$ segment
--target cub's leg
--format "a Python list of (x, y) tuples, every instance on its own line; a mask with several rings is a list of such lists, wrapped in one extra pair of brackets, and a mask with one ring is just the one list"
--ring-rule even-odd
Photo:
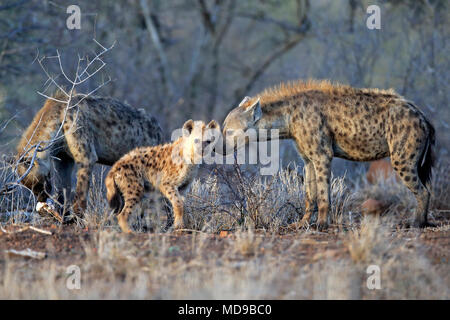
[(184, 225), (183, 223), (184, 207), (184, 203), (183, 198), (176, 187), (171, 186), (162, 184), (160, 187), (160, 190), (165, 197), (171, 202), (173, 208), (174, 216), (174, 228), (177, 229), (182, 229)]

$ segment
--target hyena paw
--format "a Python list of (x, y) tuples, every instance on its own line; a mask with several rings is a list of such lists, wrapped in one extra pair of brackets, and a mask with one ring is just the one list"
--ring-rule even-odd
[(303, 227), (301, 223), (302, 222), (295, 222), (293, 223), (292, 223), (287, 226), (287, 230), (290, 231), (295, 231), (293, 232), (297, 231)]
[(132, 232), (132, 231), (129, 226), (126, 218), (122, 216), (119, 215), (118, 218), (118, 222), (119, 226), (121, 229), (123, 233), (131, 234)]
[(173, 227), (175, 230), (179, 230), (184, 228), (184, 225), (182, 220), (180, 221), (181, 220), (177, 220), (179, 221), (175, 220)]
[(73, 205), (72, 209), (73, 213), (79, 217), (82, 217), (83, 215), (83, 213), (86, 208), (86, 202), (82, 200), (76, 200)]
[(317, 230), (320, 231), (326, 231), (328, 228), (328, 223), (325, 221), (318, 221), (317, 224)]
[(128, 226), (126, 227), (122, 227), (121, 225), (121, 229), (123, 233), (128, 234), (132, 234), (134, 233)]
[(299, 223), (300, 228), (307, 229), (310, 227), (310, 217), (304, 217)]

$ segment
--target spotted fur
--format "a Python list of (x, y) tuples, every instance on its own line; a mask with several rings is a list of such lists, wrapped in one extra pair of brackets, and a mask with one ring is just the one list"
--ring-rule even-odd
[[(113, 165), (105, 180), (108, 201), (111, 207), (118, 216), (118, 222), (123, 232), (131, 233), (128, 223), (129, 216), (147, 191), (158, 190), (171, 202), (174, 214), (174, 226), (177, 230), (183, 227), (184, 198), (181, 193), (190, 183), (196, 175), (198, 163), (195, 158), (202, 155), (202, 151), (210, 141), (203, 141), (205, 130), (220, 130), (217, 122), (213, 120), (207, 126), (201, 121), (188, 120), (183, 127), (183, 135), (172, 143), (157, 146), (137, 148), (125, 155)], [(200, 142), (202, 142), (202, 148), (198, 147)]]
[[(71, 188), (71, 176), (74, 165), (77, 165), (77, 180), (74, 207), (74, 211), (80, 215), (86, 207), (86, 202), (92, 169), (95, 163), (111, 165), (123, 155), (135, 147), (159, 144), (162, 140), (162, 131), (156, 119), (141, 109), (135, 109), (112, 98), (76, 95), (72, 98), (71, 105), (76, 107), (70, 108), (65, 112), (66, 104), (48, 98), (44, 105), (38, 112), (22, 137), (17, 147), (17, 156), (20, 157), (31, 146), (40, 141), (49, 141), (56, 135), (62, 123), (64, 124), (60, 133), (63, 136), (43, 152), (37, 153), (37, 158), (30, 173), (26, 176), (22, 183), (33, 191), (39, 201), (43, 201), (49, 192), (55, 192), (60, 202), (64, 200), (64, 193), (70, 196)], [(32, 152), (29, 152), (17, 169), (21, 176), (27, 169), (32, 159)], [(55, 99), (65, 101), (66, 97), (63, 93), (58, 92), (54, 95)]]
[(355, 161), (370, 161), (390, 156), (393, 167), (404, 183), (415, 196), (418, 204), (413, 225), (423, 227), (429, 225), (427, 217), (430, 195), (430, 180), (433, 163), (432, 147), (435, 141), (435, 132), (433, 127), (420, 110), (411, 102), (406, 100), (392, 90), (360, 89), (338, 84), (333, 84), (327, 81), (298, 81), (284, 84), (266, 90), (252, 98), (247, 98), (241, 105), (230, 112), (224, 122), (224, 134), (228, 142), (233, 142), (238, 129), (245, 130), (250, 128), (261, 129), (280, 129), (281, 139), (293, 139), (305, 164), (306, 212), (300, 224), (309, 225), (311, 215), (317, 205), (319, 210), (317, 226), (322, 230), (327, 227), (330, 198), (330, 178), (332, 157), (338, 157)]

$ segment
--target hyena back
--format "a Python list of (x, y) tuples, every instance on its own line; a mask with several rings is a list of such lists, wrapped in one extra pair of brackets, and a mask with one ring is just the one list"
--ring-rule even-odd
[[(136, 148), (124, 156), (113, 165), (106, 178), (105, 183), (107, 191), (107, 198), (110, 206), (118, 216), (118, 223), (123, 232), (131, 233), (128, 223), (128, 219), (136, 206), (142, 199), (145, 193), (157, 189), (172, 203), (174, 217), (174, 226), (177, 230), (183, 227), (184, 200), (181, 193), (185, 190), (195, 176), (198, 164), (195, 160), (203, 156), (203, 150), (212, 142), (205, 139), (205, 130), (218, 130), (220, 135), (219, 125), (213, 120), (207, 125), (201, 121), (188, 120), (184, 123), (182, 136), (172, 143), (157, 146)], [(199, 142), (202, 142), (202, 148), (200, 148)]]
[[(75, 95), (71, 101), (71, 106), (79, 105), (66, 109), (66, 104), (48, 98), (44, 105), (38, 112), (22, 137), (17, 147), (17, 157), (21, 157), (29, 147), (41, 141), (49, 141), (56, 135), (62, 124), (61, 139), (57, 139), (47, 150), (38, 153), (31, 171), (21, 182), (37, 195), (38, 201), (44, 201), (47, 193), (53, 192), (60, 202), (64, 200), (64, 193), (70, 196), (71, 188), (71, 176), (74, 165), (77, 165), (77, 180), (74, 207), (74, 211), (80, 215), (86, 207), (86, 202), (92, 169), (95, 163), (111, 165), (123, 155), (135, 147), (160, 144), (162, 140), (162, 131), (156, 119), (148, 114), (142, 109), (133, 108), (112, 98), (80, 95)], [(24, 156), (18, 168), (19, 175), (25, 173), (31, 162), (32, 151)], [(58, 91), (52, 98), (62, 101), (68, 100), (64, 93)]]
[(250, 129), (279, 129), (281, 139), (293, 139), (305, 164), (306, 212), (300, 224), (307, 225), (316, 205), (319, 211), (317, 225), (320, 230), (326, 229), (330, 202), (330, 179), (332, 158), (337, 157), (357, 161), (370, 161), (390, 156), (393, 167), (404, 183), (415, 196), (418, 203), (413, 226), (422, 227), (429, 225), (427, 217), (430, 195), (431, 168), (433, 164), (432, 147), (435, 141), (435, 132), (433, 127), (420, 110), (412, 103), (391, 90), (367, 89), (359, 89), (341, 85), (333, 85), (326, 81), (312, 81), (306, 82), (298, 81), (267, 90), (252, 98), (248, 97), (236, 108), (230, 112), (225, 120), (223, 130), (227, 143), (234, 143), (236, 136), (233, 132)]

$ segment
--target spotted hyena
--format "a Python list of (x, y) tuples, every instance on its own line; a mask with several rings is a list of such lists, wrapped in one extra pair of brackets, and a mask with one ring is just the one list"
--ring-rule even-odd
[[(74, 95), (71, 101), (71, 106), (78, 106), (66, 109), (66, 104), (48, 98), (44, 105), (35, 116), (32, 122), (23, 135), (17, 147), (17, 157), (21, 157), (29, 147), (41, 141), (49, 141), (56, 135), (62, 124), (61, 139), (57, 139), (47, 150), (38, 153), (31, 171), (21, 182), (34, 192), (39, 201), (43, 201), (48, 193), (55, 193), (59, 201), (64, 201), (64, 194), (70, 195), (71, 187), (71, 176), (74, 165), (77, 165), (77, 178), (74, 211), (80, 215), (86, 207), (86, 202), (92, 169), (95, 163), (111, 165), (127, 152), (138, 146), (156, 145), (162, 142), (162, 131), (156, 119), (148, 114), (142, 109), (133, 108), (112, 98), (80, 95)], [(33, 150), (25, 155), (18, 167), (19, 176), (24, 174), (32, 161)], [(60, 101), (68, 99), (63, 93), (57, 92), (53, 98)], [(41, 147), (47, 147), (45, 142)]]
[(435, 140), (435, 132), (433, 127), (420, 110), (412, 103), (391, 90), (367, 89), (360, 89), (338, 84), (334, 85), (326, 81), (297, 81), (266, 90), (252, 98), (248, 97), (226, 117), (223, 130), (227, 142), (234, 144), (236, 136), (249, 129), (280, 129), (280, 139), (293, 139), (305, 164), (306, 212), (301, 222), (302, 227), (308, 224), (312, 213), (318, 203), (318, 217), (317, 226), (321, 230), (327, 227), (330, 198), (330, 175), (332, 158), (337, 157), (357, 161), (370, 161), (390, 156), (393, 167), (403, 182), (413, 193), (418, 201), (413, 226), (424, 227), (428, 225), (427, 217), (430, 195), (431, 168), (433, 164), (432, 146)]
[(107, 190), (107, 197), (110, 207), (118, 214), (118, 222), (123, 232), (131, 232), (128, 223), (128, 219), (134, 208), (141, 200), (145, 192), (155, 189), (159, 190), (172, 204), (174, 215), (174, 226), (177, 230), (183, 227), (183, 196), (179, 193), (184, 191), (196, 175), (199, 155), (201, 160), (203, 150), (212, 142), (206, 135), (207, 130), (216, 130), (220, 132), (218, 123), (213, 120), (207, 125), (201, 121), (187, 120), (183, 126), (181, 137), (171, 143), (158, 146), (137, 148), (124, 156), (114, 164), (107, 176), (105, 182)]

